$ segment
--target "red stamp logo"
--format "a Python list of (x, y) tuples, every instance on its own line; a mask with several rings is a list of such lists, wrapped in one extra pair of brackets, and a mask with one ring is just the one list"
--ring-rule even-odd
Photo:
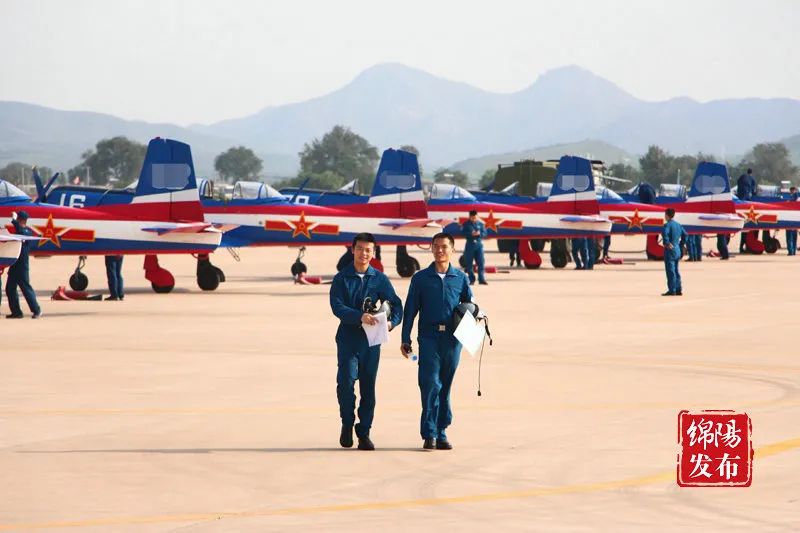
[(747, 414), (730, 411), (713, 410), (694, 412), (684, 410), (679, 413), (678, 422), (678, 433), (679, 451), (677, 465), (677, 484), (682, 487), (704, 487), (709, 486), (746, 487), (751, 485), (753, 451), (751, 438), (752, 430), (751, 420)]

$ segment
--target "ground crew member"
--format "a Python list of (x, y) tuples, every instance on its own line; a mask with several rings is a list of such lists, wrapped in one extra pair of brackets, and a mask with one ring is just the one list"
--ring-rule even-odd
[[(33, 241), (27, 240), (21, 242), (21, 251), (18, 259), (9, 269), (5, 290), (11, 312), (6, 318), (15, 319), (24, 317), (21, 309), (17, 289), (21, 290), (34, 319), (40, 318), (42, 314), (41, 309), (37, 301), (35, 293), (30, 283), (29, 272), (29, 247)], [(34, 236), (33, 231), (27, 227), (28, 214), (23, 210), (18, 213), (12, 214), (12, 222), (16, 234), (28, 236)]]
[(485, 278), (485, 266), (482, 239), (487, 236), (487, 232), (484, 223), (478, 219), (477, 211), (473, 210), (469, 212), (469, 218), (462, 226), (461, 231), (466, 240), (464, 253), (466, 265), (466, 271), (468, 275), (470, 284), (474, 286), (475, 280), (475, 275), (473, 271), (473, 262), (477, 263), (478, 269), (478, 280), (481, 285), (487, 285)]
[(572, 257), (575, 264), (575, 269), (580, 270), (585, 268), (588, 263), (587, 254), (588, 251), (586, 242), (586, 238), (573, 238), (571, 241)]
[(717, 234), (717, 248), (720, 255), (720, 260), (728, 260), (729, 258), (728, 244), (729, 236), (722, 234)]
[[(747, 201), (751, 201), (757, 190), (757, 184), (751, 168), (747, 168), (746, 174), (742, 174), (737, 181), (737, 196), (740, 200)], [(744, 253), (745, 249), (745, 233), (744, 231), (740, 233), (740, 253)]]
[(597, 240), (593, 237), (584, 239), (586, 243), (586, 255), (587, 259), (584, 265), (584, 269), (593, 270), (593, 267), (597, 260)]
[(411, 332), (415, 318), (419, 314), (418, 330), (419, 354), (418, 382), (421, 393), (422, 410), (420, 428), (424, 449), (451, 450), (452, 446), (447, 438), (445, 431), (452, 421), (452, 412), (450, 402), (450, 392), (454, 376), (460, 360), (461, 345), (454, 336), (453, 318), (454, 311), (460, 303), (472, 301), (472, 294), (467, 277), (462, 271), (453, 268), (449, 263), (455, 241), (451, 234), (439, 233), (432, 238), (432, 249), (434, 261), (430, 266), (415, 273), (410, 283), (403, 320), (401, 354), (407, 358), (412, 351)]
[(688, 249), (688, 261), (692, 262), (697, 261), (697, 250), (696, 248), (697, 242), (694, 235), (690, 235), (687, 241)]
[(665, 213), (666, 219), (662, 233), (662, 238), (664, 245), (664, 258), (668, 289), (662, 296), (682, 295), (682, 287), (678, 264), (681, 258), (682, 253), (681, 249), (688, 236), (686, 232), (680, 224), (674, 220), (675, 211), (671, 208), (667, 208)]
[(611, 234), (604, 236), (603, 240), (602, 259), (604, 262), (608, 259), (611, 240)]
[[(787, 249), (789, 257), (796, 255), (797, 243), (798, 229), (787, 229), (786, 232)], [(797, 189), (794, 185), (790, 189), (790, 201), (797, 201), (799, 196)]]
[(122, 274), (122, 264), (124, 256), (120, 255), (111, 255), (109, 256), (105, 256), (105, 261), (108, 285), (110, 295), (104, 299), (115, 301), (124, 299), (124, 288)]
[[(341, 320), (336, 335), (338, 368), (337, 377), (337, 396), (342, 424), (339, 443), (342, 447), (349, 448), (353, 446), (353, 430), (355, 426), (359, 450), (375, 450), (374, 445), (369, 436), (375, 409), (375, 387), (380, 355), (380, 345), (370, 347), (362, 324), (374, 325), (378, 320), (365, 310), (364, 302), (368, 297), (371, 302), (390, 302), (391, 310), (387, 319), (391, 330), (400, 323), (402, 316), (402, 302), (396, 294), (387, 276), (369, 265), (375, 252), (376, 242), (374, 236), (368, 233), (360, 233), (354, 237), (352, 245), (354, 261), (343, 268), (333, 279), (330, 291), (330, 303), (333, 314)], [(355, 401), (354, 384), (359, 381), (360, 400), (358, 408), (359, 423), (355, 425)]]

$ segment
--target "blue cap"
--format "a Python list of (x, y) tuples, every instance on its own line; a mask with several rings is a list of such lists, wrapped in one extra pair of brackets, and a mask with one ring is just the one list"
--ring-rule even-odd
[(19, 211), (17, 214), (17, 218), (22, 220), (27, 221), (29, 217), (28, 213), (25, 211)]

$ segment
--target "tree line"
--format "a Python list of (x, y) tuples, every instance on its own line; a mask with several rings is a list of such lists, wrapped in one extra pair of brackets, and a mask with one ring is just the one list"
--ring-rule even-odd
[[(298, 186), (307, 180), (307, 188), (336, 189), (354, 179), (358, 180), (362, 193), (371, 190), (380, 156), (377, 148), (348, 127), (337, 125), (321, 137), (306, 143), (299, 153), (300, 170), (297, 176), (279, 181), (277, 187)], [(76, 183), (118, 187), (125, 185), (138, 177), (146, 150), (145, 145), (122, 136), (99, 140), (95, 147), (81, 154), (81, 162), (67, 172), (68, 179)], [(626, 163), (616, 163), (609, 166), (608, 174), (635, 182), (646, 181), (651, 183), (674, 182), (689, 183), (699, 161), (717, 161), (712, 154), (673, 155), (656, 145), (651, 145), (640, 159), (638, 168)], [(739, 162), (727, 163), (732, 180), (751, 167), (760, 183), (773, 184), (794, 177), (798, 170), (792, 163), (788, 149), (782, 143), (763, 143), (755, 145)], [(219, 178), (227, 182), (242, 180), (259, 180), (264, 168), (263, 162), (252, 149), (242, 146), (235, 146), (218, 155), (213, 162)], [(0, 170), (0, 176), (14, 183), (32, 183), (31, 166), (13, 161)], [(467, 187), (470, 180), (466, 173), (454, 169), (438, 168), (433, 173), (433, 181), (452, 183)], [(479, 180), (479, 187), (485, 187), (494, 180), (495, 169), (488, 169)], [(419, 149), (412, 145), (404, 145), (399, 148), (420, 155)], [(40, 168), (40, 174), (47, 180), (52, 174), (52, 169)]]

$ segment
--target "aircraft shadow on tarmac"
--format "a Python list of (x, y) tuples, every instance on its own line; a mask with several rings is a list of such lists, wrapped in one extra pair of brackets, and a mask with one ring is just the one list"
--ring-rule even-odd
[[(198, 454), (221, 453), (305, 453), (344, 452), (356, 450), (356, 448), (347, 449), (338, 447), (301, 448), (151, 448), (129, 449), (89, 449), (67, 450), (21, 450), (16, 453), (31, 454), (92, 454), (115, 453), (150, 454)], [(394, 452), (428, 452), (418, 447), (378, 447), (373, 451)]]

